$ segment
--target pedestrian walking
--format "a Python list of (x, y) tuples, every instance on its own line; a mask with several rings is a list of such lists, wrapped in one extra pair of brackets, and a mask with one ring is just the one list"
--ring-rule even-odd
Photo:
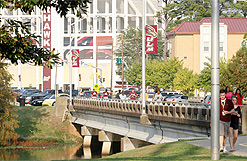
[(126, 98), (126, 96), (124, 90), (122, 90), (121, 94), (119, 96), (121, 100), (125, 100)]
[(230, 93), (230, 88), (227, 86), (225, 90), (226, 90), (226, 98), (231, 100), (231, 97), (234, 95), (231, 91)]
[(233, 87), (233, 93), (232, 91), (233, 95), (235, 95), (237, 88), (238, 87)]
[(118, 93), (116, 95), (116, 99), (120, 99), (119, 95), (121, 94), (121, 90), (118, 90)]
[[(147, 93), (147, 90), (145, 90), (145, 101), (147, 105), (148, 96), (149, 97)], [(141, 91), (140, 98), (141, 96), (141, 102), (143, 97), (142, 94), (142, 93)]]
[(243, 95), (242, 96), (241, 91), (238, 87), (235, 94), (237, 98), (237, 103), (238, 105), (242, 105)]
[(154, 105), (155, 103), (159, 104), (162, 104), (162, 100), (163, 96), (161, 95), (159, 87), (158, 89), (157, 87), (156, 92), (153, 97), (152, 101), (155, 101)]
[(92, 99), (93, 98), (97, 98), (98, 96), (97, 90), (96, 92), (94, 88), (92, 93), (91, 94)]
[(104, 93), (103, 91), (103, 98), (105, 99), (109, 99), (109, 95), (110, 95), (108, 91), (107, 90), (106, 88)]
[(131, 100), (135, 100), (137, 96), (136, 91), (135, 93), (133, 88), (132, 90), (129, 94), (130, 101)]
[(226, 153), (227, 151), (225, 146), (226, 140), (227, 135), (231, 121), (231, 114), (235, 113), (234, 109), (234, 105), (233, 105), (232, 101), (226, 98), (226, 94), (224, 89), (221, 89), (220, 92), (220, 125), (219, 123), (220, 131), (219, 135), (220, 152), (222, 152)]
[(231, 99), (233, 103), (234, 107), (235, 113), (231, 115), (231, 121), (229, 131), (229, 138), (230, 148), (231, 146), (230, 152), (236, 151), (235, 150), (235, 144), (237, 140), (238, 134), (239, 123), (241, 123), (241, 109), (239, 105), (237, 103), (237, 99), (235, 95), (233, 95)]

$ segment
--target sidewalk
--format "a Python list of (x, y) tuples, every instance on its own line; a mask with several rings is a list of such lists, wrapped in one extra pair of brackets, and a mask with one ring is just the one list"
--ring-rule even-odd
[[(247, 136), (238, 136), (238, 139), (235, 146), (236, 151), (232, 152), (229, 152), (230, 148), (229, 142), (229, 138), (227, 136), (226, 147), (227, 149), (229, 154), (232, 154), (238, 156), (247, 156)], [(187, 141), (186, 142), (199, 147), (203, 147), (206, 148), (211, 149), (211, 139), (209, 138), (210, 139), (203, 140)]]

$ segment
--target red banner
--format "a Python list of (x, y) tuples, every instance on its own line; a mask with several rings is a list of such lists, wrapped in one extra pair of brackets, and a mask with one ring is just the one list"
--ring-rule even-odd
[(72, 52), (72, 67), (79, 67), (79, 49), (73, 49)]
[[(51, 8), (47, 8), (47, 11), (44, 11), (43, 14), (43, 48), (47, 48), (50, 52), (51, 50)], [(47, 89), (51, 89), (51, 69), (46, 67), (47, 68), (43, 68), (43, 91)]]
[(158, 54), (157, 41), (158, 34), (157, 31), (157, 25), (146, 25), (146, 54)]

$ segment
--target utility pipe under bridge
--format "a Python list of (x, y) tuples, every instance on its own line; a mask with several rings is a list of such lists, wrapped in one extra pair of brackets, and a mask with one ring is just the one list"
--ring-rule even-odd
[[(121, 141), (121, 151), (124, 151), (137, 148), (145, 145), (154, 144), (158, 144), (168, 142), (173, 142), (182, 139), (186, 139), (206, 137), (210, 136), (210, 109), (202, 105), (204, 104), (180, 103), (172, 104), (174, 103), (163, 102), (163, 105), (147, 105), (146, 110), (149, 120), (149, 125), (140, 124), (140, 118), (142, 110), (142, 106), (141, 102), (135, 102), (115, 100), (107, 100), (107, 101), (92, 99), (73, 99), (73, 106), (68, 106), (70, 114), (72, 115), (71, 119), (72, 123), (79, 125), (81, 134), (84, 138), (83, 147), (90, 146), (91, 142), (92, 136), (96, 135), (98, 136), (98, 140), (103, 142), (102, 155), (110, 154), (111, 150), (111, 145), (113, 141)], [(58, 106), (58, 99), (55, 105)]]

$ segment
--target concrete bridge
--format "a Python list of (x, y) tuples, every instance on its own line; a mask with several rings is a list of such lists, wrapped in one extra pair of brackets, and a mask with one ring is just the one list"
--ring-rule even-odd
[[(176, 141), (180, 139), (186, 139), (206, 137), (210, 136), (210, 109), (199, 103), (175, 103), (163, 102), (163, 105), (147, 105), (146, 110), (149, 120), (149, 124), (141, 124), (140, 119), (142, 108), (141, 102), (137, 101), (133, 102), (129, 101), (112, 100), (80, 99), (73, 99), (73, 106), (68, 106), (71, 116), (71, 121), (79, 127), (79, 131), (84, 138), (83, 146), (87, 147), (91, 145), (92, 136), (98, 136), (99, 141), (103, 142), (102, 155), (107, 155), (111, 153), (111, 146), (113, 141), (121, 141), (121, 151), (124, 151), (137, 148), (146, 145), (153, 144), (157, 144)], [(56, 100), (57, 115), (62, 114), (64, 107), (68, 105), (68, 101), (62, 101)]]

